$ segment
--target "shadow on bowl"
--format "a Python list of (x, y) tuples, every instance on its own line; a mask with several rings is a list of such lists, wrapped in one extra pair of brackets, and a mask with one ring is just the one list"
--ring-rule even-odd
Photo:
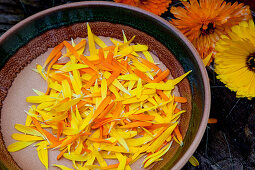
[[(175, 143), (169, 152), (164, 155), (164, 159), (152, 167), (152, 169), (180, 169), (188, 160), (192, 155), (197, 147), (204, 133), (209, 115), (210, 105), (210, 94), (208, 78), (204, 67), (196, 51), (189, 41), (176, 29), (166, 21), (159, 17), (140, 9), (133, 7), (115, 3), (103, 2), (80, 2), (60, 6), (43, 11), (28, 18), (13, 27), (0, 38), (0, 56), (1, 60), (0, 81), (0, 95), (1, 107), (9, 89), (18, 73), (29, 63), (49, 48), (53, 47), (64, 40), (68, 40), (78, 37), (86, 37), (86, 22), (90, 22), (93, 32), (97, 35), (122, 39), (122, 30), (124, 30), (129, 39), (134, 35), (136, 35), (134, 42), (148, 45), (150, 51), (157, 55), (162, 62), (170, 69), (173, 77), (177, 77), (192, 69), (192, 73), (178, 85), (181, 95), (188, 98), (188, 103), (181, 106), (188, 112), (181, 117), (181, 132), (184, 137), (184, 146), (180, 147)], [(5, 147), (1, 131), (0, 136), (0, 160), (5, 167), (9, 169), (19, 169), (19, 167), (12, 158)]]

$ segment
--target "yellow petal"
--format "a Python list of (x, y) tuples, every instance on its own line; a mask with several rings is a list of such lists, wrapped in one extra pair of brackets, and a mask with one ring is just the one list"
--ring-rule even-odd
[(83, 130), (84, 129), (91, 123), (91, 119), (94, 113), (94, 112), (91, 111), (88, 116), (84, 119), (83, 120), (81, 123), (81, 126), (80, 124), (79, 130)]
[(154, 63), (154, 60), (150, 53), (147, 51), (143, 51), (143, 53), (145, 57), (149, 62)]
[(193, 156), (189, 159), (189, 161), (192, 165), (196, 167), (197, 166), (199, 166), (199, 163), (197, 159)]
[[(26, 122), (25, 121), (25, 126), (30, 126), (32, 122), (32, 120), (31, 116), (27, 115)], [(35, 111), (36, 107), (35, 105), (32, 105), (29, 110), (30, 113), (34, 113), (35, 115)]]
[(132, 138), (137, 135), (137, 131), (130, 131), (132, 130), (127, 131), (123, 129), (116, 129), (116, 130), (122, 138), (127, 139)]
[(59, 83), (55, 82), (54, 83), (50, 83), (49, 86), (50, 88), (55, 90), (59, 92), (63, 91), (62, 90), (62, 87)]
[(208, 65), (210, 60), (212, 56), (212, 51), (207, 57), (203, 59), (203, 63), (205, 67), (206, 66)]
[(110, 132), (110, 136), (111, 136), (117, 139), (120, 144), (129, 152), (129, 148), (125, 140), (123, 139), (125, 138), (122, 138), (118, 131), (115, 130), (115, 128), (112, 128)]
[(133, 39), (134, 41), (135, 36), (133, 36), (129, 41), (125, 42), (118, 47), (121, 49), (128, 47), (129, 47), (129, 44), (132, 43)]
[(124, 80), (133, 80), (138, 81), (139, 77), (134, 74), (124, 74), (126, 75), (122, 75), (117, 78), (117, 79)]
[(96, 50), (94, 38), (93, 34), (90, 27), (88, 23), (87, 24), (88, 38), (89, 47), (90, 55), (92, 58), (97, 59), (98, 59), (98, 56), (96, 54)]
[(134, 86), (136, 82), (136, 81), (131, 80), (130, 82), (129, 80), (128, 91), (132, 90), (132, 89)]
[(132, 46), (135, 52), (136, 50), (136, 52), (139, 51), (137, 52), (146, 51), (148, 50), (148, 46), (146, 45), (136, 44), (138, 45), (132, 45)]
[(72, 106), (77, 104), (81, 99), (83, 97), (79, 97), (79, 98), (74, 99), (64, 103), (60, 104), (55, 107), (56, 112), (61, 112), (66, 111), (72, 107)]
[(37, 64), (36, 66), (37, 70), (38, 73), (42, 76), (45, 81), (46, 79), (45, 71), (41, 65)]
[(147, 95), (142, 95), (138, 100), (136, 97), (128, 99), (122, 102), (124, 104), (128, 104), (140, 102), (145, 100), (149, 98), (149, 96)]
[(116, 99), (119, 99), (120, 97), (120, 95), (118, 91), (114, 85), (113, 87), (112, 83), (109, 87), (109, 90), (115, 95)]
[(65, 98), (67, 97), (71, 98), (72, 94), (70, 86), (67, 80), (66, 79), (62, 81), (62, 84), (63, 94)]
[(136, 90), (137, 88), (136, 93), (136, 97), (139, 98), (141, 97), (142, 91), (142, 81), (140, 77), (137, 84), (137, 86)]
[[(170, 143), (166, 146), (164, 146), (166, 147), (162, 149), (156, 153), (153, 154), (146, 158), (143, 163), (147, 160), (148, 161), (144, 164), (144, 168), (148, 167), (150, 165), (157, 160), (162, 156), (170, 149), (171, 145), (171, 143)], [(151, 156), (151, 157), (149, 160), (148, 158)]]
[(95, 43), (101, 47), (102, 48), (108, 47), (107, 46), (104, 42), (104, 41), (99, 38), (99, 37), (94, 34), (93, 35), (93, 36)]
[(107, 83), (106, 79), (103, 79), (101, 82), (101, 89), (102, 101), (107, 95)]
[(74, 70), (73, 72), (73, 76), (75, 81), (76, 82), (79, 89), (83, 88), (82, 87), (82, 84), (80, 74), (78, 70)]
[(153, 142), (148, 150), (148, 152), (152, 152), (154, 153), (157, 149), (157, 148), (163, 144), (165, 140), (169, 137), (177, 125), (179, 123), (176, 123), (172, 125), (166, 130)]
[(133, 52), (133, 48), (130, 46), (128, 46), (124, 48), (120, 51), (119, 51), (117, 55), (124, 56), (125, 56)]
[(108, 166), (106, 162), (102, 156), (97, 150), (98, 149), (93, 147), (95, 146), (91, 145), (90, 145), (89, 149), (92, 149), (92, 152), (93, 154), (96, 158), (101, 167), (105, 167)]
[(91, 170), (88, 168), (86, 168), (86, 166), (93, 165), (93, 164), (95, 160), (95, 156), (93, 155), (90, 157), (92, 158), (85, 162), (87, 163), (84, 164), (85, 170)]
[(34, 143), (36, 141), (28, 141), (30, 142), (26, 141), (28, 142), (23, 141), (21, 142), (17, 142), (13, 143), (7, 147), (8, 151), (11, 152), (15, 152), (27, 147), (28, 146)]
[(47, 95), (44, 96), (30, 96), (26, 98), (26, 101), (29, 103), (40, 103), (48, 101), (52, 101), (56, 100)]
[(124, 43), (128, 42), (127, 41), (127, 40), (124, 30), (122, 30), (123, 38)]
[(123, 43), (119, 41), (112, 38), (110, 38), (111, 42), (116, 46), (122, 45)]
[(65, 72), (68, 72), (81, 69), (82, 68), (88, 68), (88, 66), (84, 64), (67, 64), (65, 65), (58, 70)]
[(151, 70), (151, 68), (149, 68), (140, 62), (135, 61), (134, 63), (133, 61), (133, 65), (136, 66), (134, 67), (143, 72), (150, 72)]
[(64, 155), (63, 156), (67, 159), (74, 161), (86, 161), (90, 159), (91, 157), (91, 155), (87, 154), (83, 155), (85, 156), (79, 154), (69, 153), (64, 153)]
[(150, 136), (143, 136), (143, 137), (131, 139), (127, 139), (126, 142), (128, 146), (138, 146), (146, 144), (152, 140), (154, 138)]
[(119, 166), (118, 166), (117, 170), (125, 170), (126, 162), (127, 157), (122, 155), (121, 153), (115, 153), (116, 156), (119, 162)]
[(131, 95), (127, 89), (116, 79), (111, 83), (120, 90), (129, 95)]
[(39, 145), (37, 149), (38, 153), (38, 156), (41, 162), (45, 167), (47, 170), (48, 168), (48, 152), (47, 148), (48, 142), (46, 141), (42, 141), (44, 142), (40, 142), (40, 143), (36, 145)]
[(22, 134), (14, 133), (13, 135), (12, 133), (12, 138), (19, 141), (32, 141), (45, 140), (41, 137), (35, 136)]
[(79, 95), (81, 94), (81, 87), (83, 87), (79, 85), (81, 84), (77, 82), (72, 74), (69, 72), (69, 75), (73, 89), (76, 94)]
[(144, 87), (149, 88), (157, 89), (162, 90), (173, 90), (175, 85), (177, 84), (188, 75), (191, 71), (188, 72), (179, 77), (175, 79), (171, 79), (169, 80), (165, 83), (149, 83), (145, 85), (144, 86)]
[(89, 74), (82, 74), (81, 79), (88, 81), (90, 80), (92, 76)]
[(15, 129), (26, 134), (34, 135), (35, 136), (44, 137), (40, 132), (30, 127), (25, 126), (21, 124), (15, 124)]
[(63, 112), (65, 113), (62, 113), (59, 115), (49, 119), (46, 119), (45, 122), (47, 122), (60, 121), (66, 119), (68, 115), (68, 112)]
[[(37, 106), (37, 109), (42, 110), (51, 106), (54, 106), (52, 105), (56, 102), (44, 102), (40, 104)], [(29, 110), (29, 112), (30, 112), (30, 111)]]

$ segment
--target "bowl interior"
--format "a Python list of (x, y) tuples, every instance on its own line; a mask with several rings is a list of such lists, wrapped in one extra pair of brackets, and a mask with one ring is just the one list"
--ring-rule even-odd
[[(143, 41), (150, 46), (151, 42), (145, 41), (143, 36), (151, 36), (167, 49), (169, 55), (165, 55), (157, 50), (156, 46), (151, 46), (150, 50), (158, 54), (161, 61), (171, 70), (174, 77), (179, 76), (185, 72), (192, 70), (192, 72), (184, 84), (179, 86), (181, 92), (183, 96), (188, 97), (190, 105), (185, 106), (191, 113), (185, 118), (191, 121), (182, 127), (184, 132), (188, 129), (184, 139), (184, 146), (174, 148), (174, 154), (169, 154), (163, 163), (156, 164), (154, 168), (161, 168), (166, 169), (173, 168), (178, 169), (182, 167), (193, 153), (198, 144), (193, 143), (199, 142), (204, 132), (209, 113), (209, 91), (206, 73), (198, 56), (193, 47), (179, 32), (162, 19), (154, 15), (135, 8), (113, 3), (99, 2), (84, 2), (66, 5), (47, 10), (31, 17), (17, 25), (0, 38), (0, 55), (1, 61), (0, 65), (2, 69), (0, 73), (0, 80), (5, 80), (0, 82), (0, 101), (2, 102), (6, 96), (9, 89), (16, 74), (22, 70), (26, 65), (43, 52), (45, 47), (38, 44), (36, 46), (37, 50), (32, 53), (23, 47), (32, 46), (36, 45), (28, 42), (41, 37), (46, 34), (54, 35), (49, 40), (47, 44), (47, 48), (55, 46), (59, 41), (77, 37), (86, 37), (86, 31), (82, 32), (81, 29), (86, 30), (86, 22), (92, 22), (92, 28), (100, 28), (93, 32), (101, 36), (103, 31), (105, 35), (121, 39), (121, 30), (124, 29), (129, 39), (134, 34), (134, 30), (142, 31), (137, 33), (138, 37), (137, 42)], [(15, 164), (8, 163), (10, 158), (1, 156), (1, 160), (6, 167), (15, 167)], [(118, 27), (120, 33), (109, 31), (109, 27), (114, 26), (106, 24), (111, 23)], [(0, 155), (6, 151), (3, 141), (0, 139)], [(11, 57), (17, 55), (17, 51), (22, 54), (29, 54), (29, 56), (23, 55), (15, 58)], [(135, 29), (130, 32), (127, 31), (133, 28)], [(186, 119), (182, 117), (182, 122)], [(69, 34), (61, 35), (69, 32)], [(146, 33), (144, 35), (140, 32)], [(56, 36), (61, 38), (54, 38)], [(6, 64), (8, 65), (8, 70)]]

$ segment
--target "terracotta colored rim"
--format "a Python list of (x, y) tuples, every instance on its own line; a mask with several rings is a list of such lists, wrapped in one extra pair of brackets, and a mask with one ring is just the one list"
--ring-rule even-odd
[(163, 25), (174, 31), (176, 35), (180, 37), (190, 50), (194, 56), (198, 64), (202, 77), (205, 91), (204, 98), (205, 96), (203, 116), (201, 120), (199, 128), (195, 137), (193, 141), (190, 146), (186, 152), (172, 168), (174, 170), (178, 170), (182, 168), (193, 154), (198, 146), (202, 138), (206, 128), (209, 116), (210, 109), (211, 97), (209, 81), (207, 73), (203, 63), (198, 53), (194, 47), (188, 39), (176, 28), (168, 22), (162, 18), (152, 13), (146, 11), (142, 9), (135, 7), (118, 3), (101, 1), (91, 1), (89, 2), (81, 2), (73, 3), (62, 5), (48, 9), (33, 15), (20, 22), (14, 26), (5, 33), (0, 37), (0, 44), (4, 42), (4, 40), (13, 34), (13, 33), (32, 21), (47, 15), (51, 13), (59, 11), (64, 9), (73, 8), (93, 5), (112, 6), (123, 8), (130, 10), (136, 11), (138, 13), (144, 14), (151, 17), (159, 22)]

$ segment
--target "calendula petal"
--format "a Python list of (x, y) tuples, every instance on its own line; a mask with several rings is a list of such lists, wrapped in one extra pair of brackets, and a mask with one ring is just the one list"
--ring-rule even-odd
[(101, 89), (102, 101), (107, 95), (107, 83), (106, 79), (103, 79), (101, 82)]
[(13, 135), (12, 133), (12, 138), (19, 141), (32, 141), (45, 140), (41, 137), (35, 136), (22, 134), (14, 133)]
[(137, 88), (136, 93), (136, 97), (139, 98), (141, 97), (142, 91), (142, 81), (140, 77), (137, 83), (137, 87), (136, 90)]
[(74, 70), (73, 73), (74, 80), (75, 80), (79, 89), (83, 88), (82, 87), (82, 84), (80, 74), (78, 70)]
[(83, 64), (73, 64), (69, 63), (71, 64), (67, 64), (60, 68), (59, 70), (64, 72), (68, 72), (81, 69), (82, 68), (87, 68), (90, 66)]
[(133, 52), (133, 48), (130, 46), (128, 46), (119, 51), (117, 55), (124, 56), (125, 56)]
[(43, 95), (45, 96), (30, 96), (26, 98), (26, 101), (29, 103), (40, 103), (48, 101), (52, 101), (56, 100), (52, 98), (48, 95)]
[(15, 124), (15, 129), (26, 134), (34, 135), (35, 136), (44, 137), (40, 132), (30, 127), (25, 126), (20, 124)]
[(36, 67), (37, 68), (37, 72), (41, 75), (44, 80), (46, 80), (46, 76), (45, 71), (41, 65), (37, 64)]
[(34, 143), (36, 141), (20, 141), (22, 142), (17, 142), (10, 144), (7, 148), (8, 151), (11, 152), (15, 152), (25, 148), (30, 145)]
[(91, 157), (91, 155), (87, 154), (83, 155), (85, 156), (79, 154), (69, 153), (71, 154), (67, 153), (63, 153), (65, 154), (63, 156), (67, 159), (74, 161), (86, 161), (90, 159)]
[(58, 105), (54, 108), (56, 112), (61, 112), (66, 111), (72, 107), (72, 106), (77, 104), (81, 99), (83, 97), (79, 97), (79, 98), (74, 99)]
[(154, 162), (167, 152), (170, 148), (171, 147), (171, 143), (170, 143), (166, 146), (165, 147), (165, 148), (160, 150), (158, 153), (155, 153), (149, 156), (153, 156), (149, 159), (147, 159), (148, 157), (145, 159), (143, 163), (145, 162), (144, 167), (145, 168), (152, 164)]
[(94, 37), (90, 27), (88, 23), (87, 24), (87, 28), (88, 36), (88, 40), (89, 46), (90, 56), (94, 58), (94, 59), (98, 59), (98, 57), (96, 53), (96, 49), (95, 44)]
[(105, 161), (100, 153), (95, 149), (93, 145), (92, 144), (90, 148), (92, 149), (92, 152), (95, 156), (97, 160), (101, 167), (106, 167), (107, 165), (106, 161)]
[(139, 77), (134, 74), (124, 74), (126, 75), (122, 75), (118, 77), (118, 79), (123, 80), (131, 80), (138, 81)]
[(147, 51), (143, 51), (143, 53), (145, 57), (149, 62), (154, 63), (154, 60), (150, 53), (150, 52)]
[(127, 139), (126, 141), (128, 146), (138, 146), (143, 145), (149, 142), (154, 138), (150, 136), (143, 136), (143, 137), (131, 139)]
[(146, 45), (136, 44), (138, 45), (132, 45), (132, 46), (135, 52), (136, 50), (136, 52), (147, 51), (148, 50), (148, 46)]
[(199, 166), (199, 163), (197, 159), (193, 156), (189, 159), (189, 161), (192, 165), (196, 167), (197, 166)]
[(118, 140), (119, 143), (128, 151), (129, 151), (129, 148), (125, 140), (124, 141), (124, 137), (123, 139), (120, 134), (114, 129), (111, 129), (110, 135)]
[(148, 152), (155, 152), (159, 146), (161, 146), (164, 142), (170, 135), (173, 131), (177, 125), (177, 123), (176, 123), (172, 125), (165, 130), (157, 139), (153, 142), (148, 150)]
[(43, 141), (37, 144), (38, 148), (37, 147), (38, 155), (38, 156), (41, 162), (45, 167), (47, 170), (48, 168), (48, 154), (47, 145), (50, 144), (46, 141)]
[(107, 46), (104, 41), (99, 38), (99, 37), (94, 34), (93, 35), (93, 36), (95, 43), (101, 47), (102, 48), (106, 48)]
[(76, 94), (79, 95), (81, 94), (81, 87), (83, 87), (79, 85), (81, 84), (77, 82), (72, 74), (69, 72), (69, 75), (73, 89)]
[(125, 170), (126, 162), (127, 157), (122, 155), (121, 153), (115, 153), (116, 156), (119, 162), (119, 166), (118, 166), (117, 170)]

